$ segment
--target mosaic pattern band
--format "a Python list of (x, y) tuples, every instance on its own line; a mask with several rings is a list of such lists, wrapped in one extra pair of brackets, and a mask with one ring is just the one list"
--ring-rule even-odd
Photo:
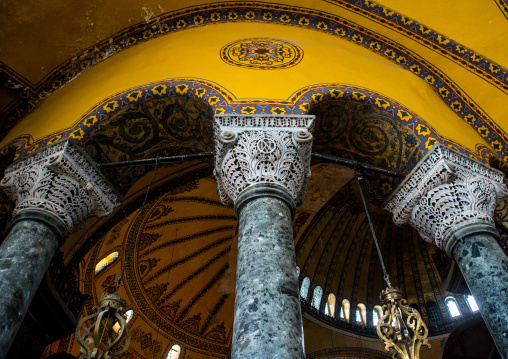
[[(145, 24), (135, 26), (102, 42), (65, 63), (52, 74), (48, 76), (47, 82), (41, 84), (29, 99), (7, 111), (1, 120), (4, 132), (0, 134), (0, 138), (24, 116), (34, 109), (49, 95), (83, 71), (126, 48), (165, 34), (193, 27), (216, 23), (250, 21), (273, 23), (307, 28), (343, 38), (377, 53), (426, 81), (451, 109), (478, 132), (491, 145), (494, 150), (505, 156), (508, 152), (508, 135), (451, 80), (441, 71), (423, 59), (416, 56), (400, 45), (393, 42), (380, 34), (369, 31), (356, 24), (334, 15), (315, 10), (259, 3), (244, 2), (240, 5), (222, 4), (214, 4), (197, 8), (191, 8), (168, 14), (160, 19), (158, 28), (153, 29)], [(334, 0), (336, 5), (352, 10), (404, 33), (422, 44), (435, 48), (441, 53), (501, 89), (508, 90), (507, 70), (464, 46), (403, 15), (386, 8), (372, 1)], [(33, 93), (20, 82), (15, 88), (24, 93)], [(6, 69), (0, 72), (5, 75), (10, 72)], [(8, 76), (8, 81), (13, 81), (13, 76)]]
[(440, 143), (480, 160), (485, 161), (489, 156), (497, 156), (492, 150), (482, 145), (478, 145), (475, 152), (464, 148), (459, 144), (439, 134), (419, 116), (401, 104), (382, 94), (362, 87), (332, 83), (328, 84), (318, 84), (299, 89), (285, 101), (263, 100), (238, 100), (228, 91), (216, 83), (194, 78), (176, 78), (148, 84), (130, 89), (114, 95), (98, 104), (82, 117), (74, 126), (40, 139), (34, 142), (30, 137), (21, 137), (13, 141), (0, 151), (7, 151), (9, 147), (14, 147), (16, 151), (16, 157), (22, 157), (63, 138), (69, 137), (78, 141), (86, 140), (92, 131), (98, 128), (101, 122), (130, 105), (154, 99), (172, 96), (188, 96), (202, 101), (210, 106), (215, 114), (243, 114), (306, 115), (315, 104), (328, 100), (349, 100), (376, 107), (390, 115), (399, 119), (401, 123), (420, 139), (420, 148), (426, 152), (436, 143)]

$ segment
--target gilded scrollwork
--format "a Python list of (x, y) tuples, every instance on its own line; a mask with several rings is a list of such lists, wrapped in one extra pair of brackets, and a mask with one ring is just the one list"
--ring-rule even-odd
[(232, 205), (240, 193), (249, 186), (262, 183), (276, 184), (286, 189), (293, 197), (298, 205), (302, 202), (305, 194), (307, 179), (310, 175), (310, 159), (314, 116), (285, 116), (263, 115), (215, 115), (215, 144), (216, 156), (215, 175), (217, 179), (218, 192), (224, 204)]
[(425, 323), (417, 310), (407, 305), (407, 301), (403, 296), (401, 291), (395, 288), (387, 288), (380, 294), (383, 301), (382, 314), (378, 322), (376, 330), (378, 335), (385, 345), (385, 350), (391, 352), (394, 359), (418, 359), (421, 347), (424, 346), (431, 348), (427, 338), (428, 334), (428, 330)]

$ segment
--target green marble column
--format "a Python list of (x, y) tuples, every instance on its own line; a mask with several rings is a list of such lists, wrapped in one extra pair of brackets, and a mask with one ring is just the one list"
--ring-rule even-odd
[(14, 217), (11, 231), (0, 247), (0, 358), (4, 358), (10, 346), (49, 265), (52, 257), (58, 246), (59, 240), (65, 236), (65, 228), (61, 222), (52, 216), (39, 212), (31, 213), (27, 210), (23, 215)]
[(256, 359), (277, 357), (283, 359), (305, 358), (302, 340), (303, 336), (302, 320), (292, 230), (292, 219), (295, 208), (294, 201), (286, 190), (268, 185), (257, 185), (247, 189), (238, 196), (235, 208), (239, 218), (238, 256), (235, 309), (232, 350), (232, 359)]
[(232, 359), (299, 359), (305, 357), (302, 322), (292, 228), (292, 220), (296, 205), (302, 204), (310, 171), (310, 157), (312, 145), (313, 116), (277, 115), (216, 115), (214, 128), (216, 157), (215, 170), (218, 192), (224, 204), (233, 205), (239, 222), (237, 276), (232, 348)]
[(479, 307), (482, 316), (491, 334), (499, 352), (503, 358), (508, 358), (508, 259), (499, 245), (497, 241), (499, 234), (493, 226), (481, 224), (472, 224), (463, 227), (451, 233), (452, 241), (456, 243), (452, 249), (451, 253), (462, 273)]
[(508, 196), (508, 191), (503, 181), (503, 173), (453, 150), (436, 144), (401, 184), (385, 207), (393, 213), (394, 222), (398, 224), (410, 223), (417, 230), (423, 239), (435, 245), (456, 261), (479, 307), (481, 314), (502, 357), (508, 359), (508, 260), (496, 240), (500, 236), (494, 226), (494, 209), (499, 201)]
[(71, 233), (85, 225), (92, 216), (102, 217), (110, 213), (118, 203), (118, 198), (105, 178), (100, 174), (86, 154), (81, 151), (78, 146), (69, 141), (61, 141), (33, 153), (8, 167), (0, 184), (2, 188), (15, 203), (14, 213), (11, 231), (0, 247), (0, 359), (4, 358), (10, 346), (58, 246)]

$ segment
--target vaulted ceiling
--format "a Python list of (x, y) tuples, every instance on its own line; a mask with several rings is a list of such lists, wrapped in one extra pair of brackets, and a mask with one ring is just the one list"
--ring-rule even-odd
[[(407, 174), (435, 143), (441, 143), (487, 163), (499, 163), (508, 158), (508, 125), (505, 107), (508, 89), (508, 4), (507, 0), (473, 1), (427, 1), (316, 0), (267, 2), (241, 2), (124, 0), (120, 3), (92, 1), (68, 3), (46, 0), (30, 4), (8, 0), (0, 3), (0, 154), (4, 165), (64, 137), (74, 138), (99, 163), (208, 151), (212, 149), (213, 114), (316, 114), (313, 151), (349, 158)], [(211, 162), (187, 162), (158, 169), (120, 292), (136, 313), (129, 324), (133, 339), (131, 357), (153, 357), (164, 354), (176, 340), (192, 358), (225, 357), (229, 354), (234, 302), (237, 221), (231, 208), (224, 207), (217, 196)], [(382, 275), (351, 169), (314, 161), (305, 203), (298, 209), (293, 226), (300, 280), (307, 276), (328, 293), (370, 306), (377, 304)], [(84, 312), (89, 312), (120, 274), (152, 168), (140, 166), (104, 170), (106, 175), (125, 195), (125, 201), (108, 219), (92, 220), (86, 228), (70, 237), (62, 248), (67, 266), (79, 269), (80, 288), (91, 297)], [(409, 302), (421, 306), (430, 300), (438, 302), (453, 289), (442, 283), (450, 263), (411, 230), (394, 227), (388, 214), (379, 207), (397, 186), (398, 180), (366, 171), (364, 184), (379, 240), (394, 283), (405, 289)], [(279, 67), (268, 64), (243, 65), (228, 49), (261, 40), (273, 42), (295, 55)], [(95, 275), (95, 264), (113, 251), (120, 251), (119, 260)], [(6, 222), (12, 204), (2, 200), (0, 221)], [(67, 342), (68, 352), (76, 352), (75, 344)], [(505, 208), (497, 217), (507, 223)]]

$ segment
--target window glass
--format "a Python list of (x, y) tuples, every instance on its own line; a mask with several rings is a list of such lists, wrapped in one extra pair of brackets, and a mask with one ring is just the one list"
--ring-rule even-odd
[(356, 311), (356, 322), (358, 323), (362, 323), (362, 321), (360, 311), (358, 308)]
[(297, 273), (297, 277), (301, 276), (300, 275), (300, 269), (297, 265), (296, 269)]
[(302, 282), (300, 293), (300, 295), (303, 299), (307, 299), (307, 297), (310, 285), (310, 279), (307, 277), (306, 276)]
[(322, 287), (318, 286), (317, 285), (314, 289), (312, 301), (312, 303), (311, 305), (315, 308), (319, 310), (320, 305), (322, 297), (323, 291)]
[(372, 311), (373, 325), (373, 326), (377, 326), (377, 325), (379, 321), (379, 316), (377, 311), (375, 310), (377, 309), (373, 309)]
[(477, 305), (476, 301), (472, 295), (466, 295), (465, 297), (471, 311), (474, 312), (478, 311), (479, 309), (478, 305)]
[(113, 263), (117, 259), (119, 254), (118, 251), (114, 251), (102, 259), (98, 262), (95, 268), (95, 274), (99, 273), (101, 271), (109, 265)]
[(340, 318), (343, 319), (344, 319), (344, 311), (342, 306), (340, 309)]
[(456, 301), (453, 297), (447, 297), (445, 300), (446, 305), (452, 318), (455, 317), (460, 316), (461, 314)]
[(167, 356), (166, 359), (178, 359), (180, 356), (181, 351), (181, 347), (177, 344), (174, 344), (169, 351)]

